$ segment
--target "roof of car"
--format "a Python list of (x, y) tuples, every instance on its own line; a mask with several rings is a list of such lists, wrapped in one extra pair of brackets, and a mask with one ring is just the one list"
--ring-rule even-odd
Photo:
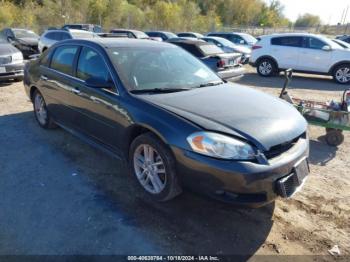
[(97, 37), (99, 38), (79, 39), (65, 40), (64, 43), (94, 43), (99, 45), (105, 48), (116, 47), (166, 47), (173, 46), (173, 45), (165, 42), (155, 41), (145, 39), (123, 38), (105, 38)]
[(318, 37), (322, 35), (307, 33), (275, 33), (277, 34), (265, 35), (259, 37), (262, 38), (266, 38), (275, 37), (292, 36), (311, 36)]
[(191, 45), (206, 45), (211, 44), (202, 40), (192, 39), (194, 40), (190, 39), (182, 39), (174, 41), (170, 41), (172, 40), (170, 39), (169, 43), (175, 43), (173, 44), (179, 43)]

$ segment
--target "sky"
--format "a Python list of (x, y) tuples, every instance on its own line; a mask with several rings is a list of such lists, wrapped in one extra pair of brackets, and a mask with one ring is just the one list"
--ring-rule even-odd
[[(309, 13), (317, 15), (321, 17), (323, 23), (328, 24), (328, 23), (332, 24), (336, 24), (340, 22), (343, 11), (349, 5), (349, 9), (346, 22), (350, 22), (350, 0), (279, 0), (285, 6), (284, 13), (289, 20), (295, 21), (300, 14)], [(270, 2), (270, 0), (265, 0), (266, 2)]]

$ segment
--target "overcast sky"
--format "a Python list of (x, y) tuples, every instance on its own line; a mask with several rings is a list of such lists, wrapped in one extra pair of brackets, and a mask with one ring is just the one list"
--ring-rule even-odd
[[(319, 15), (324, 23), (328, 23), (335, 24), (340, 22), (343, 10), (349, 5), (349, 9), (346, 21), (350, 23), (350, 0), (279, 0), (285, 5), (284, 13), (290, 20), (295, 21), (299, 14), (308, 13)], [(266, 2), (270, 2), (270, 0), (265, 0)]]

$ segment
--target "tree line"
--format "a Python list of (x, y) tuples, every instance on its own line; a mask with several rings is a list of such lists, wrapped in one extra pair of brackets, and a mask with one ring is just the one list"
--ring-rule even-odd
[[(107, 30), (115, 27), (128, 28), (134, 28), (143, 30), (158, 29), (174, 31), (192, 31), (205, 32), (215, 30), (220, 30), (224, 27), (244, 26), (277, 27), (291, 26), (292, 24), (283, 14), (284, 7), (279, 0), (272, 0), (268, 3), (262, 0), (0, 0), (0, 28), (14, 26), (31, 28), (39, 32), (51, 27), (59, 27), (66, 23), (90, 23), (102, 25)], [(308, 27), (308, 21), (303, 20), (301, 24)], [(310, 21), (310, 16), (305, 18)], [(319, 19), (315, 23), (321, 23)], [(315, 19), (311, 17), (314, 23)]]

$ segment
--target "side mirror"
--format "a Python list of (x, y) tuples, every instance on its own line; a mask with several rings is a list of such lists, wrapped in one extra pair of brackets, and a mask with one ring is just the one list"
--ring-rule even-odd
[(221, 48), (222, 46), (223, 48), (223, 45), (219, 43), (216, 45)]
[(10, 36), (9, 37), (8, 35), (7, 40), (10, 42), (14, 41), (14, 37)]
[(88, 78), (85, 82), (87, 86), (94, 88), (110, 88), (114, 85), (110, 82), (105, 80), (105, 79), (94, 77), (90, 77), (92, 78)]
[(328, 45), (326, 45), (322, 47), (322, 50), (325, 51), (330, 51), (333, 49)]
[(240, 40), (239, 43), (241, 44), (245, 44), (245, 41), (244, 40)]

